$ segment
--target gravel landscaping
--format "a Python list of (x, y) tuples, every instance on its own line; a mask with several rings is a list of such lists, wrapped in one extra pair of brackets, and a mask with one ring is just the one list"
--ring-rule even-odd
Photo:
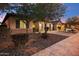
[[(43, 39), (41, 35), (43, 34), (35, 33), (31, 33), (30, 32), (28, 41), (24, 38), (26, 38), (26, 34), (22, 34), (12, 35), (11, 36), (13, 40), (17, 40), (17, 42), (14, 42), (20, 44), (16, 46), (12, 48), (13, 47), (9, 48), (1, 48), (0, 51), (0, 55), (2, 55), (9, 56), (7, 55), (12, 56), (29, 56), (33, 54), (38, 52), (39, 51), (48, 47), (64, 39), (68, 37), (69, 36), (65, 36), (53, 34), (48, 34), (47, 37), (48, 35), (47, 39)], [(22, 40), (26, 41), (25, 44), (25, 46), (22, 46), (23, 43), (20, 41), (24, 41)], [(16, 45), (16, 44), (15, 43), (15, 45)], [(18, 47), (19, 46), (21, 47)]]

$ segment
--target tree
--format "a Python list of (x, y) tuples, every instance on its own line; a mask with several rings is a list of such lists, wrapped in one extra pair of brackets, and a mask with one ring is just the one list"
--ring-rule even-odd
[(79, 22), (79, 17), (75, 16), (74, 17), (68, 18), (67, 23), (67, 25), (68, 23), (70, 28), (72, 27), (70, 26), (75, 26), (75, 28), (79, 30), (79, 26), (78, 28)]
[(75, 25), (79, 24), (78, 21), (79, 23), (79, 17), (75, 16), (74, 17), (68, 18), (67, 23), (70, 25)]
[[(18, 18), (23, 18), (24, 20), (23, 21), (26, 25), (27, 31), (26, 29), (27, 35), (28, 37), (28, 33), (29, 23), (31, 20), (36, 21), (44, 21), (45, 22), (45, 26), (46, 28), (46, 22), (48, 22), (50, 20), (60, 20), (61, 17), (64, 16), (64, 15), (66, 8), (64, 5), (65, 4), (55, 3), (44, 3), (46, 4), (43, 3), (39, 4), (41, 3), (36, 4), (32, 3), (29, 3), (25, 4), (15, 4), (13, 5), (9, 4), (9, 6), (4, 9), (6, 11), (10, 13), (9, 11), (11, 11), (11, 13), (15, 13), (14, 12), (19, 15), (21, 14), (21, 17), (19, 16), (17, 16)], [(45, 29), (45, 33), (47, 33), (46, 29)], [(13, 10), (14, 10), (14, 11), (13, 12)], [(28, 39), (28, 38), (27, 37), (27, 39)]]
[[(34, 17), (38, 20), (46, 22), (45, 23), (45, 27), (46, 27), (46, 23), (50, 20), (59, 20), (60, 22), (60, 19), (63, 15), (64, 17), (64, 15), (66, 8), (63, 4), (54, 4), (50, 3), (52, 4), (46, 3), (48, 4), (37, 4), (35, 8), (33, 9), (34, 11), (34, 15), (37, 17)], [(45, 33), (47, 33), (47, 30), (45, 28)]]
[[(54, 4), (50, 3), (51, 4), (47, 3), (45, 4), (41, 3), (43, 4), (37, 3), (39, 4), (35, 4), (31, 3), (33, 4), (22, 4), (22, 6), (21, 6), (16, 9), (16, 13), (18, 14), (22, 14), (26, 16), (24, 16), (25, 20), (25, 21), (22, 22), (26, 23), (27, 32), (28, 34), (29, 23), (31, 20), (38, 21), (44, 21), (45, 22), (45, 26), (46, 28), (46, 22), (48, 22), (50, 20), (55, 20), (53, 19), (58, 20), (56, 19), (60, 20), (61, 17), (64, 16), (65, 10), (66, 9), (64, 5), (65, 4), (59, 4), (61, 3), (57, 4), (59, 3)], [(45, 33), (47, 33), (46, 29), (45, 29)]]

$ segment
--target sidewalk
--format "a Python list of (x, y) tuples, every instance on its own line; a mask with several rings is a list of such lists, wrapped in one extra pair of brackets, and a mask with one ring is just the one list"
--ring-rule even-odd
[(43, 50), (42, 50), (39, 52), (33, 55), (34, 56), (79, 56), (79, 33), (78, 33), (74, 35), (59, 42), (53, 45), (52, 45), (49, 47)]

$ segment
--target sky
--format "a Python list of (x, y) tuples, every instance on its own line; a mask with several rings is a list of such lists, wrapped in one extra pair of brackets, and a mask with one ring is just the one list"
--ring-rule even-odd
[(0, 13), (0, 26), (3, 21), (7, 13)]
[(79, 3), (66, 3), (63, 5), (67, 6), (66, 13), (65, 11), (65, 16), (63, 17), (68, 18), (74, 16), (79, 16)]
[(65, 3), (63, 4), (67, 7), (66, 10), (64, 17), (60, 20), (63, 22), (66, 22), (67, 19), (74, 16), (79, 16), (79, 3)]
[[(67, 20), (67, 18), (75, 16), (79, 16), (79, 3), (65, 3), (63, 4), (67, 7), (66, 10), (64, 17), (63, 18), (62, 17), (63, 21)], [(2, 21), (2, 20), (1, 19), (1, 21)]]

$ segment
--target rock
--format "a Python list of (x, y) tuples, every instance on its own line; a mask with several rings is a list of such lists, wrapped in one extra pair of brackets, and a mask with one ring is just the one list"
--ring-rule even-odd
[(20, 50), (27, 54), (27, 52), (30, 56), (31, 55), (39, 51), (40, 50), (36, 47), (30, 47)]
[(30, 46), (35, 42), (37, 41), (35, 39), (32, 39), (28, 40), (28, 42), (24, 45), (26, 46)]

